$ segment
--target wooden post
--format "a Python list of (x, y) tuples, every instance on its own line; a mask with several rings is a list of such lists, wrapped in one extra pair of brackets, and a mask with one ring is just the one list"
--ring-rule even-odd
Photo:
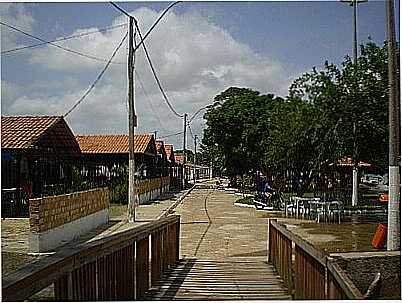
[(129, 120), (129, 190), (128, 213), (128, 221), (131, 223), (135, 221), (135, 208), (138, 203), (138, 195), (136, 194), (135, 183), (135, 179), (134, 142), (134, 136), (135, 128), (137, 124), (134, 103), (135, 94), (134, 89), (134, 63), (133, 40), (133, 34), (134, 36), (133, 27), (133, 17), (129, 17), (129, 40), (128, 71), (128, 79), (129, 81), (128, 86)]
[(136, 264), (137, 265), (136, 272), (136, 279), (137, 299), (143, 299), (146, 292), (149, 288), (149, 237), (147, 237), (138, 241), (137, 241)]

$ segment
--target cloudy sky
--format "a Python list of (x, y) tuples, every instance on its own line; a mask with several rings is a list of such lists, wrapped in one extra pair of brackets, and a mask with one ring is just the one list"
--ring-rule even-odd
[[(351, 54), (352, 40), (352, 7), (337, 1), (288, 2), (275, 1), (271, 2), (186, 2), (178, 4), (164, 17), (146, 41), (151, 58), (167, 95), (177, 112), (191, 115), (198, 109), (211, 103), (214, 96), (231, 86), (249, 87), (264, 93), (286, 96), (289, 85), (296, 77), (315, 66), (320, 67), (326, 59), (339, 65), (345, 55)], [(43, 46), (1, 54), (1, 110), (3, 115), (63, 115), (81, 97), (107, 63), (68, 52), (48, 44)], [(47, 41), (91, 31), (97, 33), (56, 43), (61, 46), (97, 58), (108, 60), (126, 32), (127, 26), (118, 27), (102, 33), (99, 29), (127, 23), (127, 19), (106, 2), (88, 3), (0, 3), (1, 21)], [(75, 134), (127, 133), (127, 78), (126, 74), (127, 46), (125, 41), (107, 71), (90, 94), (66, 119)], [(136, 53), (136, 109), (138, 116), (138, 132), (158, 132), (158, 137), (182, 131), (183, 122), (173, 114), (165, 104), (151, 73), (142, 50)], [(358, 6), (359, 43), (367, 43), (369, 35), (377, 44), (382, 44), (386, 37), (385, 1), (371, 0)], [(137, 18), (143, 35), (170, 2), (120, 2), (119, 5)], [(1, 25), (1, 52), (38, 43), (38, 41)], [(201, 114), (192, 123), (193, 133), (202, 135), (203, 120)], [(176, 136), (165, 140), (181, 149), (182, 137)], [(399, 17), (399, 5), (397, 1), (396, 14)]]

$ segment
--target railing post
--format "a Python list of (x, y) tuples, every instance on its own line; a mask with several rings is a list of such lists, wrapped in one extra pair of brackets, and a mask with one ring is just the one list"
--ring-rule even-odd
[(151, 285), (153, 286), (157, 283), (160, 278), (161, 260), (161, 236), (160, 231), (155, 231), (151, 236)]
[(136, 281), (137, 299), (143, 299), (146, 292), (149, 288), (149, 237), (147, 237), (138, 241), (137, 240), (136, 263)]
[(180, 218), (179, 216), (175, 225), (176, 227), (176, 236), (175, 234), (176, 240), (176, 244), (175, 257), (175, 261), (178, 262), (180, 258), (180, 229), (181, 227), (180, 222)]

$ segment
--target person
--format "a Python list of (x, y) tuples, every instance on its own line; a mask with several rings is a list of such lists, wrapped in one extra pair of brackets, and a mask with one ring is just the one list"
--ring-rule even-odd
[(264, 180), (263, 185), (263, 193), (264, 195), (267, 199), (267, 204), (269, 204), (273, 195), (274, 191), (274, 189), (272, 188), (267, 180)]

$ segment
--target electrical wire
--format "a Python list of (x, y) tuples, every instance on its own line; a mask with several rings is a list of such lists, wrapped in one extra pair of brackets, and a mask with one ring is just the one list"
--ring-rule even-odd
[(94, 31), (69, 36), (60, 38), (53, 40), (35, 44), (30, 45), (16, 48), (8, 50), (2, 51), (1, 54), (6, 54), (22, 50), (36, 47), (48, 44), (50, 43), (64, 41), (76, 38), (79, 38), (93, 34), (96, 34), (101, 32), (105, 32), (118, 28), (125, 26), (127, 26), (126, 22), (125, 24), (115, 25), (117, 26), (112, 26), (104, 28)]
[(139, 83), (144, 96), (147, 98), (145, 98), (151, 109), (155, 115), (159, 124), (161, 127), (161, 129), (167, 129), (167, 128), (162, 121), (162, 120), (159, 114), (155, 109), (151, 101), (151, 99), (146, 91), (144, 87), (144, 85), (140, 77), (138, 72), (135, 69), (136, 79), (137, 79)]
[(134, 50), (135, 51), (140, 47), (143, 42), (148, 36), (154, 28), (168, 11), (174, 6), (183, 1), (176, 1), (168, 6), (158, 18), (147, 32), (144, 36), (144, 37), (140, 43)]
[(195, 140), (195, 136), (194, 136), (191, 128), (189, 124), (188, 125), (188, 129), (189, 127), (190, 134), (193, 139), (194, 140)]
[(184, 133), (184, 131), (182, 131), (177, 133), (166, 135), (167, 136), (158, 137), (158, 139), (162, 139), (169, 138), (170, 137), (179, 135)]
[(64, 117), (65, 117), (71, 113), (88, 95), (93, 89), (97, 83), (101, 78), (107, 69), (110, 65), (113, 59), (117, 52), (120, 48), (127, 37), (128, 36), (128, 32), (126, 32), (126, 33), (121, 41), (117, 47), (114, 51), (112, 55), (107, 63), (98, 76), (89, 88), (84, 94), (64, 115)]
[[(54, 43), (32, 35), (21, 30), (13, 26), (12, 26), (0, 21), (0, 24), (32, 38), (53, 46), (63, 50), (67, 52), (75, 54), (84, 57), (98, 61), (104, 62), (108, 62), (108, 60), (106, 59), (97, 57), (80, 52), (55, 44)], [(109, 63), (120, 64), (124, 64), (126, 63), (116, 62), (111, 62)]]
[[(167, 95), (165, 93), (158, 77), (155, 70), (148, 52), (144, 42), (142, 44), (148, 63), (152, 71), (154, 77), (161, 93), (164, 98), (165, 101), (169, 108), (176, 116), (180, 118), (184, 117), (183, 113), (181, 116), (177, 111), (176, 111), (168, 99)], [(135, 24), (135, 25), (137, 29), (140, 39), (143, 41), (142, 35), (138, 25), (136, 21)]]
[[(145, 34), (143, 39), (141, 39), (140, 43), (134, 48), (134, 52), (142, 45), (145, 40), (155, 27), (160, 21), (167, 12), (174, 6), (183, 1), (176, 1), (168, 6), (157, 19), (149, 29), (146, 34)], [(129, 14), (124, 10), (114, 3), (115, 2), (110, 1), (109, 3), (114, 6), (114, 7), (125, 15), (129, 17), (134, 18), (135, 22), (137, 22), (135, 18)]]
[[(125, 11), (113, 2), (108, 2), (114, 7), (125, 15), (129, 17), (134, 19), (134, 23), (139, 35), (141, 42), (136, 46), (135, 51), (141, 44), (143, 48), (149, 65), (151, 69), (157, 84), (160, 90), (165, 101), (169, 108), (177, 117), (181, 118), (185, 115), (180, 115), (174, 108), (168, 99), (167, 95), (164, 91), (160, 81), (157, 75), (146, 47), (144, 41), (146, 37), (151, 31), (155, 26), (157, 24), (154, 24), (144, 37), (142, 35), (139, 27), (136, 18), (132, 16)], [(179, 2), (176, 2), (169, 6), (164, 12), (161, 16), (163, 17), (164, 14), (172, 7)], [(155, 23), (160, 22), (158, 21), (162, 18), (160, 16)]]

